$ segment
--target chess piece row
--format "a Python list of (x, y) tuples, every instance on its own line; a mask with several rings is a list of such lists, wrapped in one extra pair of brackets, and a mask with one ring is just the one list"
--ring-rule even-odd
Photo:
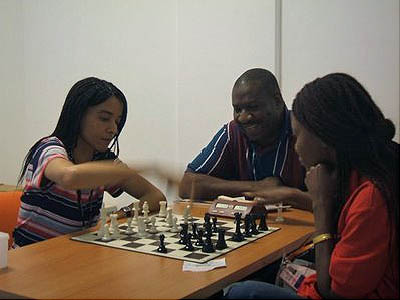
[[(232, 237), (232, 240), (238, 242), (245, 240), (245, 237), (251, 237), (252, 235), (256, 235), (263, 231), (267, 231), (268, 229), (266, 222), (266, 218), (265, 214), (264, 214), (260, 216), (254, 215), (246, 215), (244, 219), (245, 234), (244, 232), (244, 235), (241, 231), (241, 218), (242, 214), (238, 212), (234, 213), (235, 218), (236, 230)], [(258, 228), (256, 222), (257, 218), (260, 218), (260, 220)]]

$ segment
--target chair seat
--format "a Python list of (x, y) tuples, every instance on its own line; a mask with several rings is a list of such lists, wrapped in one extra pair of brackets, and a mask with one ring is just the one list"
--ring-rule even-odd
[(10, 237), (9, 242), (9, 249), (13, 242), (12, 233), (17, 223), (17, 218), (20, 205), (20, 199), (23, 191), (17, 190), (13, 190), (11, 191), (0, 191), (0, 231), (8, 233)]

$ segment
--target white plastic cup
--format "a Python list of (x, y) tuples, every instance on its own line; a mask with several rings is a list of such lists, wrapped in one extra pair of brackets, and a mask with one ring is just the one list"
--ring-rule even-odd
[(0, 232), (0, 269), (8, 267), (7, 266), (8, 246), (9, 235), (8, 233)]

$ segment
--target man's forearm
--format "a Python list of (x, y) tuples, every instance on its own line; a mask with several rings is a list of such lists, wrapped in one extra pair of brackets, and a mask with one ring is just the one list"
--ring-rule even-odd
[(312, 200), (310, 196), (307, 192), (304, 192), (295, 188), (287, 188), (290, 189), (290, 193), (289, 204), (296, 208), (297, 208), (305, 210), (312, 212)]
[(180, 184), (179, 190), (179, 194), (181, 198), (188, 198), (200, 200), (208, 200), (217, 198), (220, 195), (225, 195), (233, 197), (242, 196), (244, 191), (251, 190), (253, 189), (254, 181), (236, 181), (226, 180), (202, 174), (198, 174), (186, 172)]

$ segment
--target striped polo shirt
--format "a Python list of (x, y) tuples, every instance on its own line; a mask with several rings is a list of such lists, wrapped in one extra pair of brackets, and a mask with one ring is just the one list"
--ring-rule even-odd
[[(121, 194), (122, 190), (116, 187), (109, 188), (101, 187), (90, 190), (68, 190), (53, 182), (44, 177), (44, 172), (47, 165), (50, 161), (56, 158), (62, 158), (71, 161), (64, 145), (57, 137), (47, 137), (36, 148), (27, 169), (25, 177), (25, 186), (23, 194), (21, 197), (21, 205), (18, 216), (17, 225), (14, 231), (14, 238), (16, 245), (21, 246), (37, 242), (61, 235), (81, 230), (86, 227), (94, 226), (97, 222), (99, 218), (100, 209), (102, 205), (104, 190), (107, 190), (111, 195), (115, 197)], [(116, 159), (115, 153), (109, 152), (106, 156), (103, 154), (106, 159)], [(95, 156), (94, 161), (100, 158)]]
[(304, 179), (305, 171), (299, 162), (298, 157), (294, 149), (294, 137), (293, 139), (290, 118), (290, 112), (285, 108), (285, 114), (284, 123), (280, 131), (279, 139), (273, 148), (266, 149), (257, 144), (250, 142), (239, 126), (237, 122), (233, 120), (229, 123), (224, 125), (217, 133), (210, 142), (192, 162), (188, 164), (186, 171), (191, 172), (204, 174), (228, 180), (240, 180), (257, 181), (272, 176), (279, 177), (284, 185), (299, 188), (305, 190)]

